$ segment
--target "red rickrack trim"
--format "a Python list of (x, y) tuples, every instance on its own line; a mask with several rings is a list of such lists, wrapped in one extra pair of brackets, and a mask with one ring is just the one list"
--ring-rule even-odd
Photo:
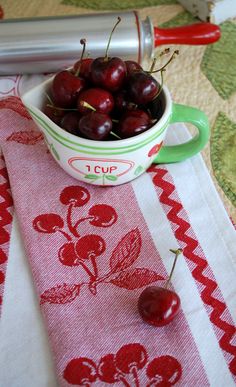
[(176, 238), (181, 242), (179, 247), (183, 248), (183, 253), (186, 258), (193, 277), (196, 280), (200, 295), (210, 319), (220, 346), (226, 359), (230, 372), (236, 376), (236, 346), (231, 344), (233, 341), (236, 329), (233, 323), (232, 318), (221, 293), (212, 271), (200, 246), (188, 220), (187, 215), (180, 200), (177, 195), (176, 189), (167, 170), (154, 165), (149, 168), (148, 172), (155, 173), (153, 180), (154, 185), (162, 190), (159, 196), (160, 201), (163, 206)]
[[(8, 175), (3, 156), (0, 156), (0, 164), (1, 162), (0, 169), (0, 275), (3, 279), (6, 267), (8, 256), (12, 218), (13, 203), (12, 198), (10, 191), (10, 187)], [(3, 293), (4, 281), (2, 280), (0, 284), (0, 304), (1, 306)]]

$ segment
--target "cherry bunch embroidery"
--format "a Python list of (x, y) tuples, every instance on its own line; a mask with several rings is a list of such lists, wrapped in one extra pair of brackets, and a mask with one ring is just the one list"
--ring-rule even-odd
[(133, 229), (123, 236), (114, 249), (109, 260), (109, 268), (105, 273), (100, 271), (97, 260), (106, 252), (106, 243), (102, 236), (95, 233), (89, 233), (85, 235), (81, 235), (79, 231), (80, 225), (85, 222), (89, 223), (89, 227), (100, 228), (108, 228), (112, 226), (116, 223), (118, 216), (114, 208), (107, 204), (95, 204), (90, 207), (87, 214), (75, 220), (76, 216), (76, 208), (81, 207), (88, 203), (90, 199), (90, 194), (87, 188), (80, 186), (68, 186), (62, 190), (59, 199), (61, 203), (67, 207), (65, 221), (60, 214), (52, 213), (40, 214), (33, 221), (33, 227), (37, 232), (49, 234), (60, 233), (66, 240), (58, 250), (58, 258), (60, 263), (71, 268), (80, 266), (88, 277), (88, 281), (71, 284), (65, 283), (56, 285), (52, 288), (45, 290), (41, 297), (41, 303), (63, 304), (71, 302), (79, 295), (82, 287), (87, 287), (93, 295), (97, 295), (97, 286), (102, 283), (105, 284), (110, 284), (130, 290), (140, 288), (163, 278), (154, 271), (146, 268), (130, 268), (139, 257), (141, 248), (141, 235), (138, 228)]
[[(157, 386), (162, 387), (169, 387), (175, 384), (181, 378), (182, 372), (182, 367), (178, 360), (172, 356), (167, 355), (156, 357), (149, 361), (147, 351), (144, 346), (139, 343), (131, 343), (123, 346), (114, 354), (110, 353), (101, 357), (97, 364), (89, 358), (85, 357), (74, 358), (66, 366), (63, 373), (64, 378), (69, 384), (83, 386), (90, 386), (95, 382), (99, 381), (104, 384), (101, 385), (118, 383), (127, 387), (135, 386), (136, 387), (142, 386), (151, 387)], [(146, 382), (143, 381), (145, 377)]]

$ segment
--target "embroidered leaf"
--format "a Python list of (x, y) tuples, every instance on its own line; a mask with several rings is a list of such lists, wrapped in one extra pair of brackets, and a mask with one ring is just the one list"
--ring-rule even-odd
[(73, 285), (65, 284), (61, 285), (57, 285), (54, 287), (45, 291), (41, 296), (41, 299), (40, 304), (48, 303), (55, 304), (64, 304), (72, 302), (79, 294), (80, 290), (80, 285)]
[(43, 140), (43, 136), (40, 132), (33, 130), (29, 130), (31, 131), (21, 131), (13, 133), (7, 138), (7, 141), (14, 141), (22, 144), (29, 145), (34, 145), (38, 142), (42, 140)]
[(31, 119), (31, 117), (22, 103), (20, 99), (20, 98), (12, 96), (11, 97), (5, 98), (0, 100), (0, 109), (10, 109), (21, 115), (23, 117), (28, 118), (26, 119)]
[(129, 290), (133, 290), (139, 288), (140, 288), (149, 284), (163, 279), (163, 277), (159, 275), (155, 272), (149, 269), (145, 268), (136, 268), (131, 270), (123, 272), (120, 272), (118, 276), (110, 281), (113, 284), (119, 287), (128, 289)]
[(121, 240), (113, 251), (110, 260), (110, 265), (112, 272), (116, 272), (127, 268), (132, 265), (139, 256), (141, 247), (141, 237), (138, 227), (137, 229), (132, 230), (125, 235)]

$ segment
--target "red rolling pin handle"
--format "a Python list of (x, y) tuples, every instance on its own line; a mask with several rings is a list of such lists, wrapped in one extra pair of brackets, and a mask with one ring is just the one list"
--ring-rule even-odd
[(160, 45), (167, 44), (177, 44), (200, 45), (204, 45), (208, 44), (213, 43), (219, 40), (221, 34), (219, 26), (215, 25), (211, 23), (197, 23), (190, 25), (166, 29), (155, 27), (154, 26), (155, 47)]

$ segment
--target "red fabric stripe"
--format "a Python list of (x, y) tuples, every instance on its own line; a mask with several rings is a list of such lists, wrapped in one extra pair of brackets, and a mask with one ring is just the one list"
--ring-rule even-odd
[[(150, 166), (149, 172), (154, 173), (153, 182), (156, 187), (161, 189), (160, 198), (160, 202), (162, 203), (176, 238), (183, 243), (183, 251), (184, 255), (187, 259), (193, 277), (196, 281), (202, 300), (206, 307), (207, 312), (212, 323), (221, 349), (222, 349), (231, 373), (236, 376), (236, 346), (232, 344), (236, 329), (233, 323), (232, 318), (223, 299), (223, 297), (217, 284), (211, 269), (195, 236), (183, 207), (176, 193), (176, 189), (167, 170), (156, 166)], [(205, 272), (207, 275), (202, 274)]]

